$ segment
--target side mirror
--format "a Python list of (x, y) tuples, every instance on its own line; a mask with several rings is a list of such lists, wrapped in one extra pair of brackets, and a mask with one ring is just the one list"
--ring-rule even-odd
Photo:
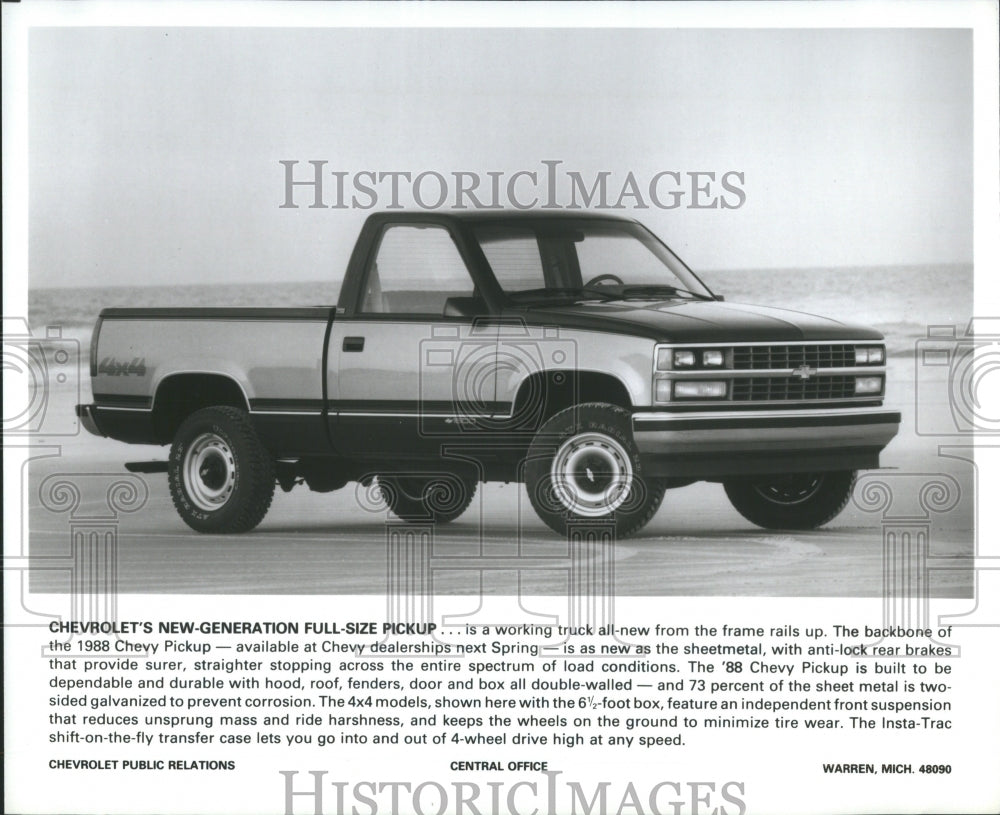
[(715, 296), (715, 300), (721, 302), (725, 300), (725, 299), (724, 295), (720, 295), (716, 294)]

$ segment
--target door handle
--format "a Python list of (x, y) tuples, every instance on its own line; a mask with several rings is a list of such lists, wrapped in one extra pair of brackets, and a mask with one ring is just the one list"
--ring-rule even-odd
[(365, 337), (351, 337), (349, 336), (344, 338), (342, 348), (343, 352), (358, 352), (363, 351), (365, 342)]

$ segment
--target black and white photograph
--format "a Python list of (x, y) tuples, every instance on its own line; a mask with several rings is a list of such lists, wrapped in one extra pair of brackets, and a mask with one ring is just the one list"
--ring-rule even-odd
[[(135, 541), (118, 574), (120, 590), (137, 592), (382, 593), (385, 568), (377, 548), (386, 518), (434, 521), (441, 545), (544, 549), (565, 536), (567, 522), (609, 522), (618, 536), (617, 592), (640, 595), (872, 596), (881, 593), (881, 519), (863, 486), (886, 481), (865, 471), (940, 472), (948, 512), (933, 511), (935, 554), (966, 566), (936, 574), (935, 592), (971, 597), (972, 462), (938, 457), (939, 434), (959, 431), (946, 386), (972, 319), (972, 33), (958, 29), (921, 31), (343, 30), (57, 28), (32, 33), (30, 83), (29, 323), (64, 327), (63, 342), (79, 342), (81, 364), (49, 398), (63, 420), (77, 408), (84, 432), (31, 472), (38, 485), (67, 462), (103, 470), (134, 464), (150, 489), (145, 508), (122, 522)], [(33, 555), (61, 545), (64, 521), (33, 488)], [(954, 365), (921, 364), (919, 349), (959, 349)], [(227, 559), (234, 545), (246, 561), (235, 574)]]
[(5, 685), (8, 810), (27, 812), (721, 812), (989, 812), (1000, 802), (996, 776), (998, 575), (991, 493), (997, 425), (997, 59), (997, 3), (495, 4), (210, 3), (4, 4), (4, 274), (5, 664), (35, 666)]

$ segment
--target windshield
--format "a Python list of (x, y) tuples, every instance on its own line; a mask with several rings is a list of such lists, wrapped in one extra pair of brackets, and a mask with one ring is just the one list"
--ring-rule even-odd
[(599, 299), (603, 300), (680, 298), (713, 299), (712, 294), (675, 254), (639, 224), (626, 222), (560, 219), (528, 223), (486, 224), (476, 227), (476, 236), (500, 286), (515, 301), (566, 299)]

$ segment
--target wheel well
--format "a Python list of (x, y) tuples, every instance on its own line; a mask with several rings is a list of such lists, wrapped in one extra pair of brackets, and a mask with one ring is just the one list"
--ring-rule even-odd
[(168, 443), (186, 417), (197, 410), (214, 405), (226, 405), (245, 410), (249, 409), (244, 393), (238, 384), (230, 377), (218, 374), (177, 374), (165, 378), (158, 387), (153, 401), (153, 425), (155, 434), (161, 443)]
[(537, 429), (546, 420), (560, 411), (575, 404), (591, 402), (601, 402), (613, 404), (628, 409), (632, 407), (630, 396), (624, 384), (616, 376), (590, 371), (546, 371), (532, 374), (521, 383), (514, 401), (513, 414), (518, 427)]

